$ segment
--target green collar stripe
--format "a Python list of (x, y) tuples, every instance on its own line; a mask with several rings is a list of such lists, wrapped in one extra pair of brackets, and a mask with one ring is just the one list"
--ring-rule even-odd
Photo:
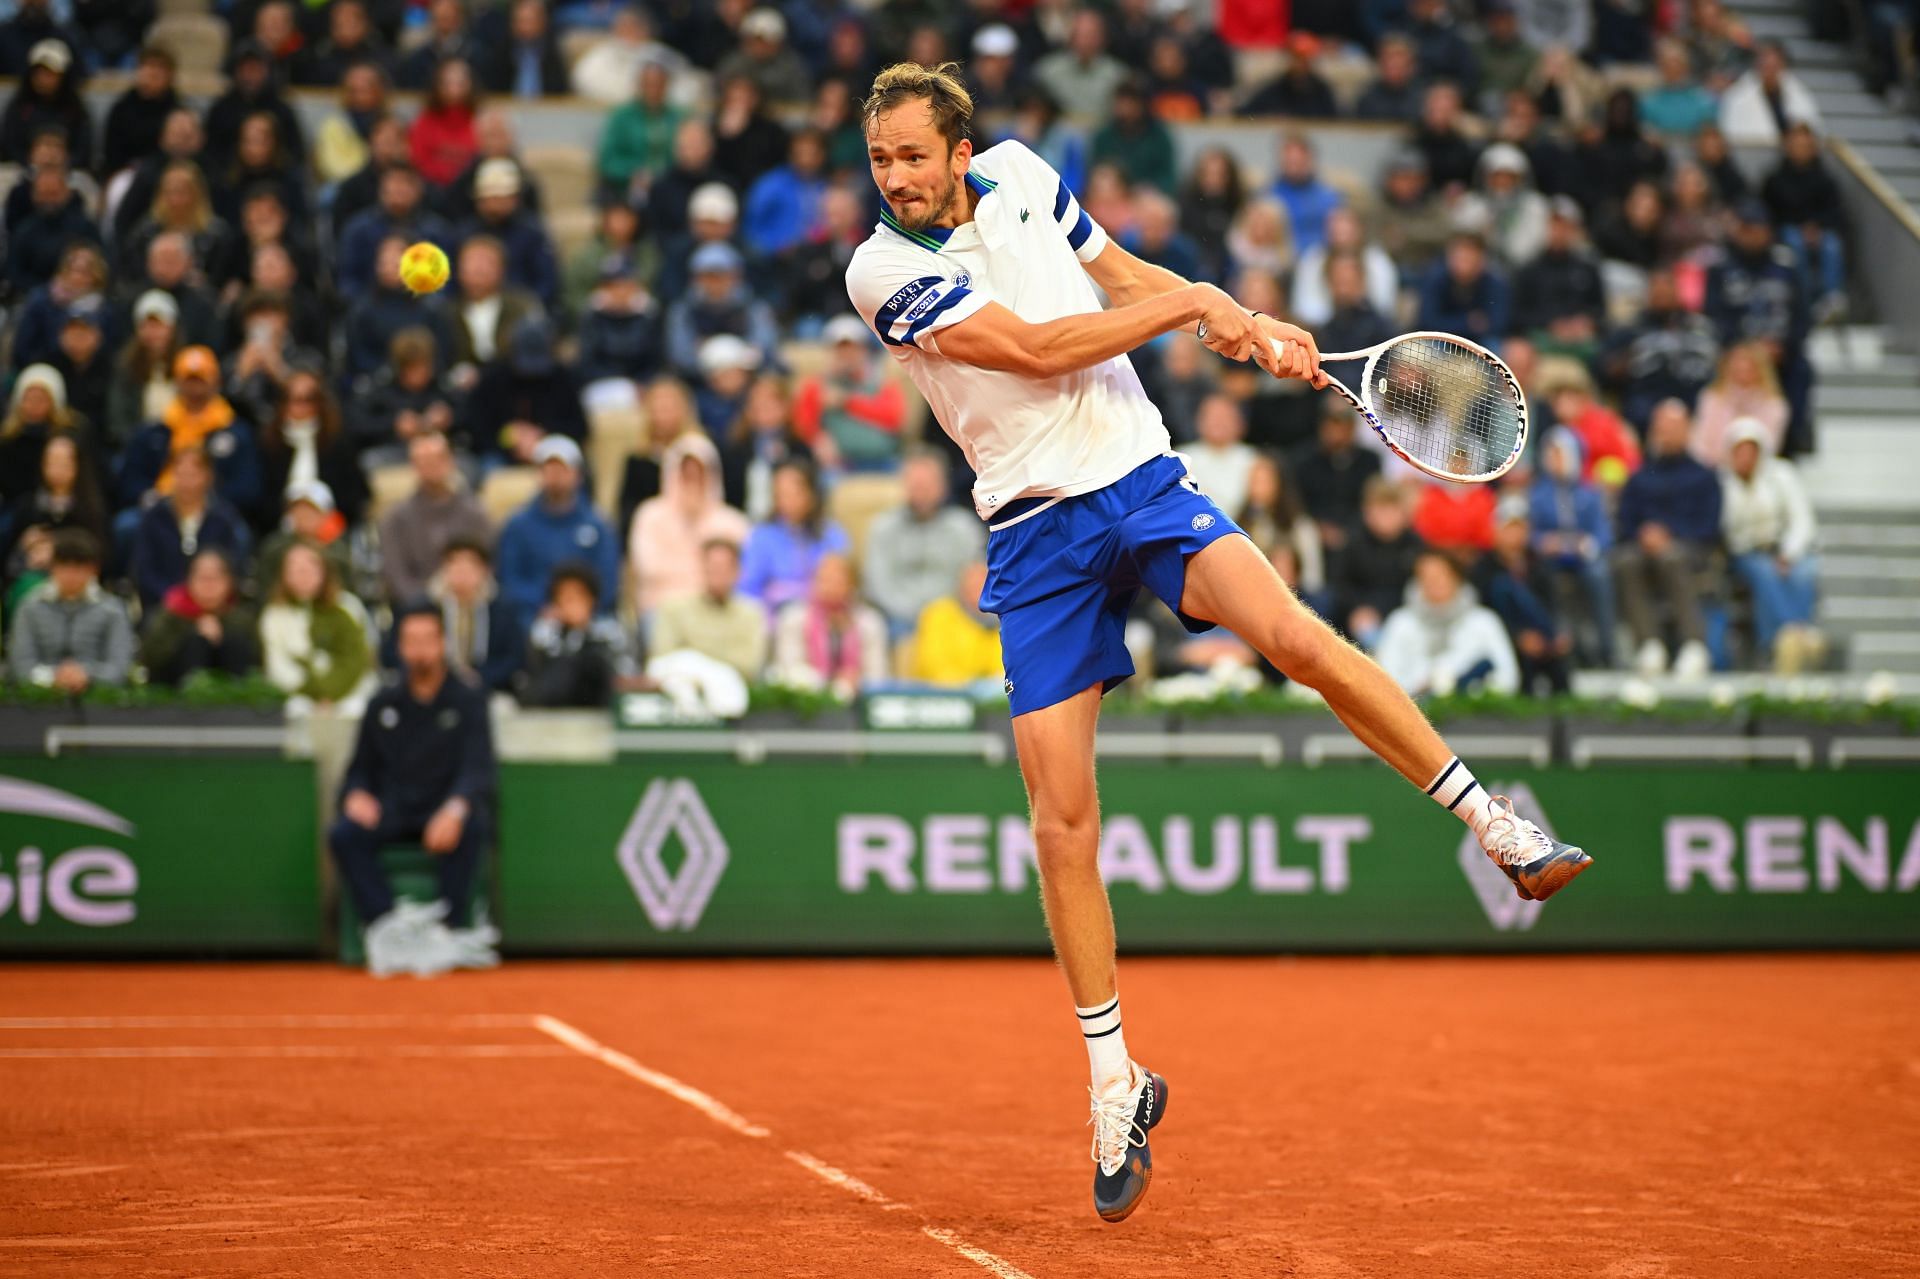
[[(907, 229), (892, 215), (891, 210), (883, 205), (880, 214), (883, 224), (910, 241), (937, 253), (951, 235), (951, 228), (933, 228), (926, 232), (918, 232)], [(983, 196), (994, 191), (998, 183), (969, 170), (965, 178), (970, 189)]]
[(883, 223), (902, 236), (919, 245), (937, 251), (941, 247), (940, 242), (932, 237), (909, 230), (899, 223), (889, 210), (883, 209), (880, 214)]

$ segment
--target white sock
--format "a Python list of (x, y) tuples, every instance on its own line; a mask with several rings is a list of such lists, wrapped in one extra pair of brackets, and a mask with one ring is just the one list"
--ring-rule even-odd
[(1467, 824), (1477, 836), (1483, 836), (1488, 819), (1489, 795), (1470, 770), (1455, 756), (1440, 772), (1425, 790), (1428, 795)]
[(1118, 995), (1109, 1001), (1093, 1008), (1076, 1007), (1076, 1013), (1089, 1055), (1092, 1080), (1096, 1087), (1112, 1080), (1130, 1077), (1130, 1062), (1121, 1025)]

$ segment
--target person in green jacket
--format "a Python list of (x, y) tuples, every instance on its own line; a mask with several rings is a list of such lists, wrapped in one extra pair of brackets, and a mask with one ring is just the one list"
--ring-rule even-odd
[(668, 70), (655, 61), (641, 64), (634, 98), (611, 111), (602, 135), (598, 159), (599, 173), (610, 197), (625, 201), (644, 194), (651, 181), (673, 165), (673, 137), (686, 113), (666, 100), (670, 79)]
[(660, 258), (656, 236), (641, 237), (641, 216), (635, 208), (621, 200), (602, 204), (599, 213), (599, 226), (595, 236), (572, 251), (562, 268), (562, 296), (569, 314), (578, 317), (586, 315), (593, 293), (600, 287), (602, 267), (610, 256), (624, 258), (628, 265), (628, 274), (650, 289), (658, 276)]
[(232, 677), (245, 677), (260, 666), (256, 618), (237, 593), (234, 571), (224, 551), (211, 547), (201, 549), (191, 560), (185, 582), (169, 590), (158, 608), (150, 612), (139, 654), (153, 684), (176, 685), (200, 670), (210, 670)]
[(1148, 184), (1170, 195), (1177, 191), (1177, 165), (1173, 139), (1166, 126), (1150, 114), (1145, 88), (1138, 80), (1128, 80), (1114, 94), (1110, 121), (1095, 134), (1090, 145), (1092, 164), (1110, 163), (1118, 167), (1131, 184)]
[(261, 645), (266, 678), (289, 695), (323, 705), (363, 701), (377, 686), (365, 613), (357, 598), (340, 589), (319, 547), (303, 540), (286, 548), (280, 574), (260, 619)]

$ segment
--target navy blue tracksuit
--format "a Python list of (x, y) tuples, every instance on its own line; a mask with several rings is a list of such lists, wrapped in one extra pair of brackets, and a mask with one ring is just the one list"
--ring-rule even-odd
[(363, 827), (342, 814), (329, 830), (329, 845), (362, 923), (369, 923), (391, 910), (394, 899), (379, 856), (385, 845), (419, 842), (428, 821), (450, 797), (465, 799), (469, 810), (458, 845), (433, 859), (451, 927), (468, 926), (471, 892), (488, 836), (489, 804), (496, 785), (496, 768), (485, 694), (451, 672), (431, 702), (416, 701), (403, 677), (388, 683), (371, 699), (361, 723), (355, 751), (342, 785), (341, 795), (363, 789), (380, 801), (382, 811), (378, 829)]

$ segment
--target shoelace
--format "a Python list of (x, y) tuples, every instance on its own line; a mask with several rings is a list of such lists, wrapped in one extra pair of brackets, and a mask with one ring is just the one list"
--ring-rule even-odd
[(1489, 802), (1488, 810), (1491, 815), (1487, 824), (1483, 846), (1488, 853), (1503, 865), (1519, 867), (1552, 853), (1554, 844), (1535, 824), (1516, 815), (1512, 803), (1505, 797), (1494, 797)]
[(1094, 1128), (1092, 1154), (1102, 1173), (1110, 1175), (1120, 1169), (1130, 1145), (1145, 1146), (1147, 1134), (1133, 1121), (1138, 1105), (1137, 1088), (1105, 1096), (1089, 1087), (1092, 1104), (1092, 1112), (1089, 1122)]

